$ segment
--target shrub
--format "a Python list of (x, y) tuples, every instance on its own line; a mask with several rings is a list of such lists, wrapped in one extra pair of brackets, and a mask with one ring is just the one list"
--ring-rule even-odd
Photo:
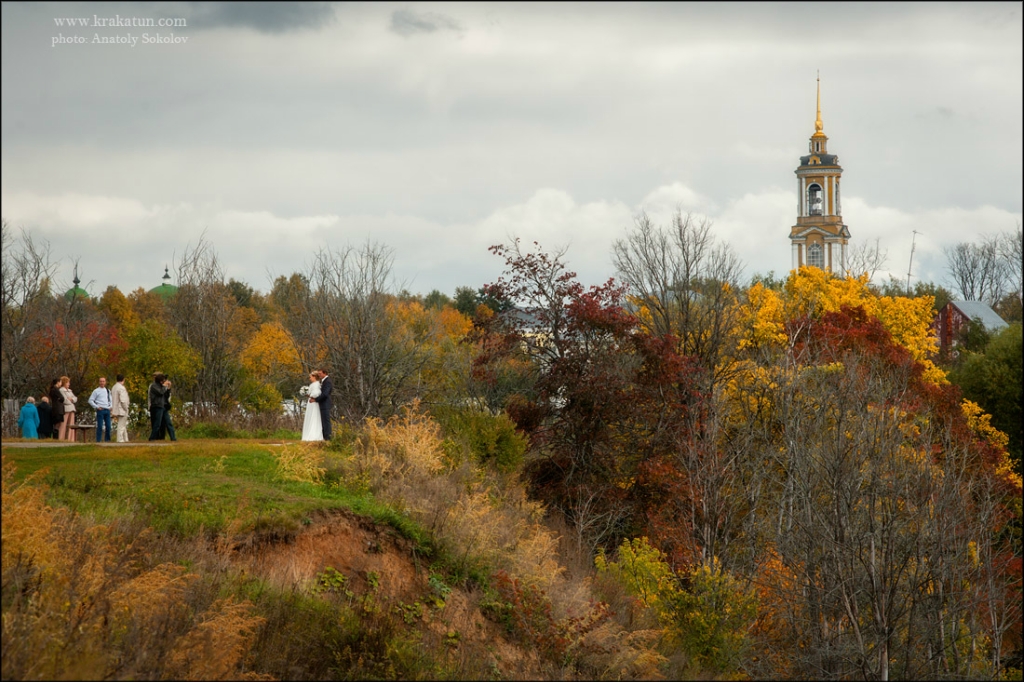
[(466, 408), (434, 407), (432, 413), (449, 437), (467, 447), (476, 462), (493, 466), (498, 470), (506, 473), (518, 470), (528, 446), (528, 439), (516, 430), (514, 423), (504, 414), (493, 415), (489, 412), (472, 407)]
[(236, 430), (228, 425), (222, 423), (200, 422), (196, 422), (186, 427), (177, 429), (178, 436), (184, 439), (212, 439), (245, 438), (249, 436), (245, 432)]
[(511, 632), (549, 657), (564, 664), (571, 664), (580, 651), (587, 635), (610, 617), (607, 605), (600, 602), (592, 603), (583, 615), (556, 618), (550, 597), (541, 589), (522, 582), (510, 576), (504, 571), (498, 571), (494, 576), (493, 587), (500, 597), (500, 616)]
[(599, 578), (613, 581), (624, 588), (636, 601), (631, 607), (640, 611), (635, 620), (648, 623), (647, 613), (654, 612), (662, 625), (661, 632), (667, 650), (681, 650), (696, 668), (689, 670), (688, 675), (703, 671), (729, 674), (737, 671), (748, 645), (748, 636), (757, 615), (757, 598), (752, 588), (745, 587), (729, 573), (723, 570), (717, 558), (697, 566), (687, 574), (688, 589), (683, 589), (660, 550), (650, 546), (646, 537), (632, 540), (624, 540), (613, 562), (600, 553), (595, 560)]
[(666, 598), (671, 599), (677, 592), (674, 576), (663, 553), (650, 545), (646, 536), (631, 541), (626, 538), (618, 550), (617, 561), (608, 561), (602, 549), (594, 561), (599, 575), (606, 574), (624, 586), (628, 592), (636, 598), (643, 607), (652, 608), (663, 613)]
[(685, 591), (679, 591), (672, 595), (670, 640), (677, 643), (700, 665), (720, 673), (731, 673), (738, 669), (749, 643), (748, 636), (757, 615), (757, 598), (752, 588), (743, 586), (740, 581), (723, 569), (716, 557), (692, 569), (689, 576), (690, 588)]

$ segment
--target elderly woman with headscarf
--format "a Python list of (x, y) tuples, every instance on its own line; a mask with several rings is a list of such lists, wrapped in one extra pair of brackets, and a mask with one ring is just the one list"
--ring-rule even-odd
[(35, 405), (35, 398), (30, 396), (27, 400), (25, 405), (21, 409), (19, 414), (18, 425), (21, 429), (22, 437), (28, 439), (37, 439), (38, 435), (37, 430), (40, 422), (38, 410)]

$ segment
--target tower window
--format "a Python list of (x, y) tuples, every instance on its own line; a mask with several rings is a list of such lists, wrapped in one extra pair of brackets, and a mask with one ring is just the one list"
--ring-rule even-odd
[(824, 265), (823, 248), (821, 244), (814, 243), (808, 246), (807, 253), (807, 265), (823, 269)]
[(809, 215), (823, 215), (822, 200), (822, 189), (820, 185), (816, 184), (812, 184), (807, 188), (808, 196), (808, 203)]
[(815, 150), (816, 152), (820, 152), (821, 151), (820, 146), (820, 142), (816, 142), (815, 145)]

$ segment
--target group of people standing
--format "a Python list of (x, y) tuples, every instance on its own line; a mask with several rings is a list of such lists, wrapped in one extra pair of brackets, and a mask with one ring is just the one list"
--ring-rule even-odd
[[(74, 441), (78, 398), (71, 389), (71, 383), (68, 375), (52, 381), (47, 394), (42, 396), (38, 402), (30, 396), (20, 411), (18, 423), (23, 438), (52, 438), (60, 440)], [(88, 403), (96, 412), (96, 441), (111, 441), (112, 421), (117, 421), (117, 442), (128, 442), (127, 428), (129, 399), (127, 390), (124, 385), (124, 376), (119, 374), (113, 389), (108, 389), (106, 377), (100, 377), (98, 386), (89, 397)]]
[[(72, 392), (70, 378), (64, 376), (53, 380), (47, 394), (42, 396), (38, 405), (31, 395), (20, 410), (18, 424), (24, 439), (51, 438), (61, 440), (74, 441), (78, 397)], [(128, 419), (130, 402), (123, 375), (118, 374), (114, 386), (108, 389), (106, 377), (99, 377), (97, 388), (90, 395), (88, 403), (96, 412), (96, 442), (111, 442), (112, 425), (116, 425), (116, 442), (128, 442)], [(333, 383), (325, 370), (315, 370), (309, 375), (310, 383), (306, 391), (308, 397), (301, 440), (312, 441), (330, 440)], [(149, 441), (162, 440), (169, 436), (171, 441), (177, 441), (175, 430), (171, 420), (171, 397), (172, 383), (165, 374), (157, 372), (148, 390), (148, 402), (151, 426)]]

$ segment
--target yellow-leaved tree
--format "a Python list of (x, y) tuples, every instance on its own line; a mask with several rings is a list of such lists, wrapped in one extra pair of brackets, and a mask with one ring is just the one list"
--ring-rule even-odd
[(738, 347), (749, 352), (783, 348), (787, 341), (785, 326), (787, 322), (804, 318), (816, 319), (822, 315), (840, 311), (843, 307), (862, 308), (868, 315), (877, 318), (897, 343), (907, 349), (915, 360), (925, 366), (924, 377), (935, 384), (946, 383), (945, 373), (932, 362), (931, 357), (937, 350), (937, 340), (931, 328), (934, 297), (928, 295), (915, 298), (899, 297), (880, 297), (869, 288), (867, 274), (854, 278), (843, 278), (813, 267), (802, 267), (787, 278), (782, 292), (778, 293), (758, 283), (749, 288), (739, 314), (741, 339)]
[(468, 379), (472, 349), (461, 342), (472, 327), (472, 321), (453, 307), (427, 308), (417, 300), (395, 300), (389, 303), (387, 311), (397, 322), (394, 328), (395, 340), (416, 354), (418, 370), (413, 381), (415, 396), (427, 403), (436, 403), (463, 390)]
[(298, 385), (305, 382), (302, 365), (292, 335), (278, 322), (269, 322), (261, 324), (240, 353), (240, 362), (243, 368), (251, 377), (259, 382), (273, 386), (280, 392), (287, 393), (287, 385)]

